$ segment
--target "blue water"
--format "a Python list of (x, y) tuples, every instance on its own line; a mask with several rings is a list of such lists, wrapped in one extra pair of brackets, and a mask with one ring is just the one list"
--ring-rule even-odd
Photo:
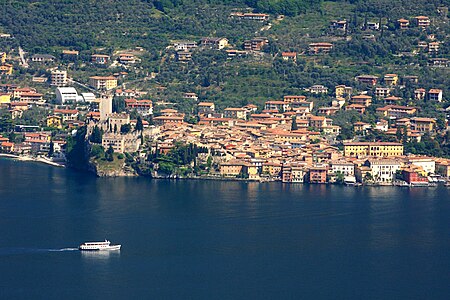
[[(203, 181), (159, 181), (142, 178), (99, 179), (88, 174), (31, 163), (0, 160), (0, 299), (91, 299), (105, 296), (112, 299), (450, 299), (450, 190), (444, 187), (411, 189), (387, 187), (360, 188), (318, 185), (314, 186)], [(74, 248), (84, 241), (106, 239), (123, 244), (121, 252), (103, 253), (82, 253)]]

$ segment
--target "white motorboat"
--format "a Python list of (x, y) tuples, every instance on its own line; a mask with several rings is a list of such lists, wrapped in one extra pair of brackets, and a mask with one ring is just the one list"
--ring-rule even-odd
[(121, 246), (122, 245), (111, 245), (110, 241), (106, 240), (103, 242), (86, 242), (82, 244), (79, 246), (79, 250), (86, 251), (97, 251), (116, 250), (120, 250)]

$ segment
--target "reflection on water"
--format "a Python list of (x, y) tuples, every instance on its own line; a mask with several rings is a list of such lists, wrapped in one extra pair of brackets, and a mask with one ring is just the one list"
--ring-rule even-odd
[(120, 250), (117, 250), (113, 251), (80, 251), (81, 253), (82, 258), (88, 260), (107, 260), (111, 258), (118, 257), (120, 257)]

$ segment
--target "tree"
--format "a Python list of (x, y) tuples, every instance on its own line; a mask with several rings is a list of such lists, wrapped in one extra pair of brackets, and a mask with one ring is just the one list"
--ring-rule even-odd
[(90, 155), (98, 159), (100, 158), (104, 158), (105, 156), (105, 152), (103, 146), (99, 145), (93, 145), (91, 149), (91, 151)]
[(136, 127), (135, 125), (135, 130), (139, 132), (139, 131), (143, 131), (143, 124), (141, 116), (138, 116), (137, 118)]
[(117, 133), (118, 127), (117, 129), (117, 124), (114, 124), (114, 133)]
[(49, 151), (48, 153), (48, 157), (52, 157), (54, 153), (54, 145), (53, 141), (50, 141)]
[(114, 159), (114, 150), (112, 146), (113, 145), (109, 145), (109, 147), (105, 154), (105, 156), (107, 160), (112, 162)]
[(296, 121), (296, 117), (295, 116), (292, 118), (291, 131), (298, 130), (298, 126)]
[(129, 134), (127, 133), (131, 132), (131, 125), (129, 124), (122, 124), (120, 128), (120, 133), (123, 134)]
[(340, 184), (344, 184), (345, 178), (345, 174), (340, 171), (339, 170), (336, 174), (336, 183)]
[(92, 133), (90, 137), (90, 142), (100, 144), (102, 143), (102, 132), (98, 126), (96, 125), (93, 129)]

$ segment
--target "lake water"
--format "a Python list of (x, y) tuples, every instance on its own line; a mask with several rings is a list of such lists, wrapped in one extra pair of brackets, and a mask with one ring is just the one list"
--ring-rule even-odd
[[(37, 164), (1, 159), (0, 164), (0, 299), (50, 299), (90, 299), (104, 296), (116, 299), (450, 299), (450, 190), (444, 187), (430, 188), (405, 188), (383, 187), (361, 188), (318, 185), (283, 185), (279, 183), (256, 183), (200, 181), (162, 181), (139, 178), (102, 179), (88, 174)], [(82, 253), (75, 249), (81, 242), (106, 239), (122, 244), (122, 251), (114, 253)]]

